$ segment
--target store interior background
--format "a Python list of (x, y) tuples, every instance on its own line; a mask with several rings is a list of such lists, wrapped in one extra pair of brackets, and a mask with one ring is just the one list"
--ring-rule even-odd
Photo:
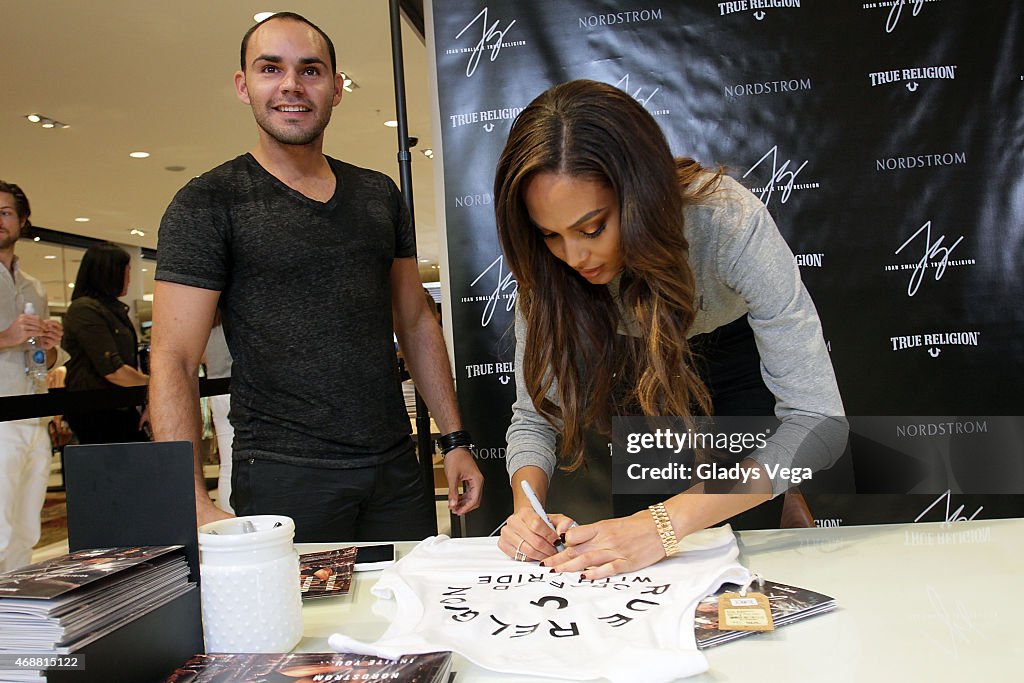
[[(188, 180), (254, 147), (256, 130), (249, 107), (238, 101), (233, 86), (240, 40), (256, 13), (283, 9), (263, 2), (186, 0), (170, 4), (108, 0), (99, 6), (65, 0), (41, 4), (18, 0), (4, 6), (6, 34), (2, 50), (9, 75), (18, 74), (0, 99), (0, 147), (5, 152), (1, 179), (21, 185), (32, 204), (32, 224), (55, 232), (119, 242), (137, 256), (156, 248), (159, 220), (172, 197)], [(383, 123), (396, 117), (387, 2), (376, 0), (290, 2), (287, 9), (304, 14), (334, 39), (340, 69), (353, 80), (327, 129), (325, 153), (355, 164), (385, 172), (398, 182), (397, 131)], [(425, 43), (415, 24), (403, 13), (403, 40), (410, 135), (418, 138), (412, 164), (420, 272), (424, 282), (438, 282), (440, 259), (433, 190), (434, 161), (423, 154), (432, 147)], [(45, 283), (52, 314), (65, 311), (84, 247), (46, 242), (42, 242), (22, 241), (16, 249), (24, 269)], [(136, 258), (128, 301), (145, 322), (152, 294), (154, 261)], [(33, 113), (68, 125), (47, 129), (26, 119)], [(409, 3), (412, 16), (422, 11), (422, 2)], [(148, 158), (131, 158), (130, 152), (149, 152)]]
[[(2, 49), (9, 79), (0, 103), (0, 148), (4, 153), (0, 179), (19, 184), (29, 197), (38, 241), (23, 238), (15, 248), (22, 268), (45, 284), (52, 317), (60, 317), (70, 303), (74, 278), (90, 238), (122, 244), (132, 255), (132, 284), (126, 298), (147, 337), (151, 311), (159, 220), (172, 197), (189, 179), (253, 148), (257, 136), (250, 108), (237, 99), (233, 84), (241, 38), (259, 12), (294, 10), (320, 26), (335, 42), (338, 66), (355, 83), (336, 108), (325, 139), (325, 154), (383, 172), (399, 183), (397, 129), (384, 124), (396, 118), (388, 3), (381, 0), (300, 0), (284, 6), (241, 0), (142, 3), (126, 0), (107, 0), (100, 5), (63, 0), (43, 4), (17, 0), (4, 4), (5, 37)], [(412, 172), (420, 275), (436, 299), (442, 264), (435, 207), (434, 160), (423, 153), (431, 149), (432, 135), (426, 50), (422, 32), (422, 0), (403, 1), (402, 28), (409, 134), (419, 139), (412, 149)], [(46, 128), (25, 118), (32, 113), (67, 125)], [(443, 531), (451, 520), (441, 503), (438, 516)], [(129, 153), (147, 151), (147, 158), (129, 157)], [(50, 483), (60, 484), (57, 472)], [(62, 551), (51, 544), (50, 553)]]
[[(166, 4), (108, 0), (98, 6), (67, 0), (44, 3), (10, 0), (4, 3), (5, 35), (0, 47), (8, 73), (0, 106), (1, 178), (22, 185), (33, 205), (33, 224), (64, 235), (116, 241), (136, 254), (129, 302), (146, 322), (154, 268), (159, 218), (176, 191), (192, 177), (252, 148), (257, 134), (249, 108), (237, 100), (232, 83), (240, 39), (257, 12), (290, 9), (308, 16), (334, 38), (340, 67), (358, 86), (344, 95), (326, 135), (326, 153), (398, 177), (396, 130), (382, 125), (395, 116), (388, 5), (384, 0), (297, 0), (281, 7), (248, 0), (188, 1)], [(822, 294), (840, 367), (846, 368), (859, 405), (920, 415), (993, 413), (988, 406), (1016, 406), (1004, 373), (1021, 345), (1005, 335), (1017, 319), (996, 309), (1002, 304), (1013, 312), (1012, 248), (995, 249), (992, 244), (1018, 244), (1019, 232), (1001, 230), (971, 203), (943, 200), (959, 191), (960, 168), (882, 177), (896, 192), (884, 202), (860, 201), (830, 217), (831, 233), (803, 241), (806, 250), (832, 249), (837, 261), (831, 268), (807, 271), (813, 287)], [(871, 148), (883, 157), (923, 150), (956, 150), (963, 139), (978, 146), (978, 158), (1001, 159), (975, 189), (1008, 187), (1007, 201), (991, 201), (992, 214), (1015, 218), (1013, 172), (1012, 143), (1012, 112), (1019, 111), (1019, 77), (1013, 71), (1010, 86), (993, 90), (977, 85), (989, 81), (965, 79), (935, 89), (958, 114), (881, 94), (868, 110), (840, 110), (872, 124)], [(453, 264), (442, 255), (434, 174), (442, 160), (422, 153), (436, 146), (427, 51), (421, 34), (403, 18), (403, 38), (410, 133), (419, 139), (411, 155), (420, 266), (424, 281), (451, 280), (461, 288), (454, 297), (469, 295), (469, 278), (493, 257), (470, 230), (493, 212), (485, 205), (448, 218)], [(982, 56), (998, 51), (999, 41), (971, 37), (1002, 35), (985, 17), (999, 15), (965, 4), (937, 4), (913, 23), (907, 13), (899, 35), (885, 37), (885, 8), (863, 9), (858, 2), (841, 11), (856, 18), (861, 31), (842, 38), (859, 71), (842, 74), (863, 84), (869, 64), (888, 65), (888, 52), (935, 48), (944, 60), (987, 73), (999, 61)], [(908, 234), (886, 227), (918, 216), (941, 216), (950, 240), (970, 228), (981, 242), (964, 243), (978, 267), (950, 271), (936, 286), (910, 301), (903, 275), (874, 270), (863, 249), (895, 251)], [(783, 107), (777, 118), (718, 113), (755, 154), (725, 159), (741, 170), (792, 132), (791, 145), (816, 149), (799, 131), (819, 131), (816, 111), (794, 118)], [(83, 247), (22, 240), (16, 249), (26, 271), (45, 281), (53, 314), (65, 310)], [(493, 86), (503, 73), (515, 91), (491, 100), (480, 78), (470, 83), (457, 71), (459, 90), (448, 87), (448, 97), (507, 105), (527, 102), (554, 58), (537, 53), (535, 67), (522, 58), (484, 62)], [(457, 144), (449, 147), (449, 187), (488, 188), (496, 138), (476, 136), (455, 130), (452, 141), (466, 141), (471, 154), (459, 155)], [(923, 349), (913, 357), (888, 350), (891, 335), (983, 328), (987, 347), (945, 350), (939, 360)], [(870, 200), (880, 186), (873, 170), (853, 173), (843, 161), (850, 148), (842, 153), (816, 157), (817, 172), (833, 179), (833, 190)], [(942, 490), (908, 500), (894, 491), (886, 502), (819, 515), (829, 519), (872, 513), (889, 521), (913, 520)], [(496, 378), (488, 376), (460, 383), (460, 394), (495, 415)], [(493, 359), (483, 329), (468, 327), (457, 336), (469, 364)], [(505, 429), (499, 419), (472, 415), (477, 445), (500, 449)], [(1019, 504), (988, 497), (971, 504), (970, 512), (984, 504), (986, 514), (1019, 515)], [(847, 289), (859, 287), (879, 300), (876, 307), (847, 306)], [(545, 16), (573, 12), (574, 3), (543, 3), (527, 3)], [(782, 59), (807, 47), (772, 38), (767, 44)], [(730, 83), (745, 82), (742, 59), (719, 67)], [(46, 129), (24, 117), (35, 112), (70, 126)], [(501, 460), (494, 459), (494, 480), (504, 476)], [(557, 32), (563, 23), (544, 21), (545, 31)], [(480, 310), (466, 306), (461, 315), (479, 317)], [(149, 151), (149, 158), (130, 158), (132, 151)], [(465, 222), (464, 233), (451, 232), (459, 219)], [(590, 73), (618, 68), (614, 60)], [(636, 61), (664, 59), (657, 51)], [(749, 33), (753, 46), (766, 29)], [(928, 118), (892, 114), (913, 110)], [(492, 486), (490, 500), (502, 504)], [(741, 44), (740, 53), (758, 54)]]

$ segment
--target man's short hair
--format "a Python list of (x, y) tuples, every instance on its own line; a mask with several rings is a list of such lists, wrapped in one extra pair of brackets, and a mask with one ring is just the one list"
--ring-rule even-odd
[(26, 229), (30, 226), (29, 218), (31, 214), (30, 204), (23, 190), (16, 184), (6, 182), (0, 179), (0, 192), (4, 193), (8, 193), (13, 196), (15, 204), (15, 209), (20, 220), (24, 220)]
[(303, 23), (311, 27), (322, 37), (326, 44), (328, 49), (331, 67), (333, 72), (337, 72), (336, 54), (334, 44), (326, 33), (319, 27), (304, 17), (296, 13), (284, 11), (276, 13), (249, 28), (241, 40), (240, 59), (241, 71), (246, 71), (246, 54), (249, 40), (251, 36), (260, 26), (269, 21), (279, 19), (287, 19)]

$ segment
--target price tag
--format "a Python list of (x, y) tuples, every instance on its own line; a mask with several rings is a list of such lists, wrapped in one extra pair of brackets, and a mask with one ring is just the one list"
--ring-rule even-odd
[(719, 630), (730, 631), (773, 631), (774, 626), (768, 599), (764, 594), (756, 592), (747, 592), (744, 596), (734, 592), (722, 594), (719, 598)]

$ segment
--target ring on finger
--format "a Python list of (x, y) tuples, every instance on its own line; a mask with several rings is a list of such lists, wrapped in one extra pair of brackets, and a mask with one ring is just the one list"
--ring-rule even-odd
[(514, 559), (515, 561), (519, 561), (521, 562), (527, 560), (527, 555), (521, 551), (521, 548), (526, 539), (522, 539), (516, 548)]

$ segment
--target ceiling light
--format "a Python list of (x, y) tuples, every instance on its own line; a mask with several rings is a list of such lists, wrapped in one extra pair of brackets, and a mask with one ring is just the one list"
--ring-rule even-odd
[(385, 127), (395, 128), (399, 126), (397, 120), (389, 120), (384, 122)]
[(420, 258), (419, 261), (423, 263), (429, 263), (429, 259), (425, 258)]
[(72, 289), (76, 286), (75, 285), (74, 283), (68, 283), (68, 287)]
[(39, 124), (44, 128), (50, 129), (55, 128), (67, 128), (71, 126), (46, 116), (35, 113), (24, 116), (30, 122)]
[(421, 150), (424, 156), (428, 158), (428, 159), (432, 159), (434, 157), (434, 153), (432, 149), (431, 148), (428, 148)]
[(76, 217), (73, 221), (83, 223), (91, 221), (90, 220), (90, 218), (86, 217)]
[(143, 268), (142, 267), (141, 272), (147, 272), (150, 270), (147, 268)]
[(44, 256), (44, 259), (49, 260), (53, 260), (57, 259), (57, 256), (52, 254), (48, 254)]
[(258, 23), (262, 22), (279, 12), (275, 11), (266, 11), (264, 12), (260, 12), (253, 15), (254, 21)]
[(150, 153), (142, 151), (137, 151), (133, 152), (130, 152), (129, 155), (132, 158), (142, 159), (143, 158), (148, 158), (150, 155)]
[(145, 232), (141, 230), (136, 228), (133, 228), (129, 231), (130, 235), (142, 237), (145, 236)]
[(37, 242), (41, 241), (41, 238), (38, 236), (37, 236), (33, 238), (34, 243), (35, 242)]
[(346, 92), (350, 92), (360, 87), (354, 81), (347, 73), (343, 71), (339, 73), (343, 80), (343, 88)]

